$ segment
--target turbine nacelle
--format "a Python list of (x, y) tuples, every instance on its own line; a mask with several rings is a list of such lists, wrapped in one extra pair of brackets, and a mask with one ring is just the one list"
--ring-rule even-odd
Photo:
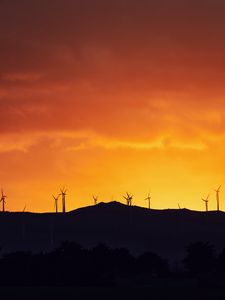
[(67, 188), (66, 190), (64, 186), (63, 188), (60, 188), (61, 194), (62, 195), (64, 195), (65, 197), (67, 190)]
[(53, 197), (55, 201), (59, 201), (58, 200), (61, 194), (59, 194), (56, 196), (52, 195), (52, 197)]
[(210, 195), (209, 193), (206, 199), (202, 198), (202, 201), (207, 202), (209, 201), (209, 197)]
[(146, 196), (145, 200), (151, 200), (150, 192), (147, 197)]

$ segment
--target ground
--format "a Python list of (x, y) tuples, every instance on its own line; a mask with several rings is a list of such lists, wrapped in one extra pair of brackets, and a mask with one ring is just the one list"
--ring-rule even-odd
[(1, 299), (7, 300), (16, 299), (24, 299), (22, 300), (30, 299), (34, 300), (38, 299), (55, 299), (53, 300), (61, 299), (65, 300), (70, 299), (102, 299), (106, 300), (115, 299), (124, 299), (122, 300), (131, 299), (171, 299), (176, 300), (196, 299), (200, 300), (202, 299), (206, 300), (211, 299), (215, 300), (220, 299), (225, 299), (225, 289), (221, 289), (217, 290), (216, 289), (186, 288), (148, 288), (150, 287), (142, 288), (134, 288), (130, 287), (122, 288), (92, 288), (88, 287), (78, 288), (71, 288), (57, 287), (59, 288), (45, 287), (40, 288), (38, 287), (6, 287), (4, 288), (0, 288)]

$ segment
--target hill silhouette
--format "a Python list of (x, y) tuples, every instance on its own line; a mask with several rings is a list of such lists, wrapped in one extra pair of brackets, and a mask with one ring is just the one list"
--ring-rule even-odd
[(130, 250), (134, 255), (139, 254), (145, 251), (152, 251), (168, 259), (179, 259), (183, 257), (185, 248), (188, 244), (198, 241), (214, 243), (215, 249), (219, 251), (225, 246), (225, 213), (216, 211), (200, 212), (183, 209), (151, 210), (135, 206), (129, 207), (117, 202), (112, 202), (108, 203), (100, 203), (94, 206), (85, 207), (74, 210), (67, 213), (44, 213), (12, 212), (0, 213), (0, 245), (2, 252), (23, 251), (30, 251), (34, 252), (51, 250), (64, 241), (74, 241), (85, 247), (92, 247), (100, 243), (104, 243), (110, 247), (124, 247)]

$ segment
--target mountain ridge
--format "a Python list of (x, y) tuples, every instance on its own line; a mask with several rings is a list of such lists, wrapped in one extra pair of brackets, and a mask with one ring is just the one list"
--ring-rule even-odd
[(170, 259), (180, 258), (184, 255), (185, 247), (192, 242), (199, 241), (209, 242), (215, 245), (216, 250), (219, 250), (225, 246), (225, 213), (220, 211), (199, 212), (186, 209), (169, 209), (161, 210), (151, 209), (135, 206), (128, 206), (118, 202), (114, 201), (109, 203), (100, 203), (96, 205), (84, 207), (64, 213), (43, 213), (21, 212), (10, 212), (0, 213), (0, 246), (3, 252), (22, 251), (30, 251), (34, 252), (43, 251), (49, 251), (57, 246), (64, 241), (75, 241), (88, 248), (94, 246), (99, 243), (104, 243), (111, 247), (127, 247), (132, 253), (137, 254), (146, 251), (152, 251)]

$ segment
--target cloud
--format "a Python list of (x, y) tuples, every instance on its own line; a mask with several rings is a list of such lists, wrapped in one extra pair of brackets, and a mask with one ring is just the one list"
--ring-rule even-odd
[[(213, 136), (223, 139), (225, 124), (224, 78), (225, 50), (224, 2), (219, 0), (211, 1), (190, 0), (152, 1), (117, 0), (113, 1), (92, 0), (57, 0), (53, 2), (49, 0), (21, 1), (0, 1), (0, 121), (0, 133), (2, 137), (17, 134), (27, 138), (27, 142), (15, 143), (15, 148), (24, 149), (30, 146), (30, 136), (36, 132), (43, 132), (47, 135), (56, 132), (91, 132), (110, 147), (125, 147), (130, 146), (144, 148), (156, 144), (165, 145), (165, 141), (170, 140), (172, 144), (187, 147), (194, 145), (201, 148)], [(13, 140), (3, 144), (2, 149), (13, 149)], [(86, 142), (71, 147), (86, 147)]]
[[(77, 206), (84, 204), (82, 199), (88, 199), (90, 190), (98, 190), (108, 197), (115, 182), (115, 194), (120, 195), (127, 187), (143, 198), (141, 193), (151, 184), (156, 194), (156, 207), (172, 206), (175, 198), (184, 197), (184, 204), (196, 206), (195, 198), (216, 182), (224, 182), (225, 108), (224, 68), (225, 64), (225, 2), (220, 0), (115, 0), (111, 1), (99, 0), (0, 0), (0, 167), (1, 185), (7, 188), (8, 204), (22, 210), (25, 201), (30, 204), (29, 209), (42, 210), (52, 206), (51, 193), (64, 183), (70, 186), (71, 200), (73, 186)], [(69, 206), (75, 208), (72, 199)], [(195, 186), (187, 190), (187, 186)]]
[(42, 74), (28, 73), (7, 73), (3, 75), (2, 79), (6, 81), (13, 82), (24, 82), (28, 83), (30, 82), (34, 82), (38, 80), (43, 76)]

